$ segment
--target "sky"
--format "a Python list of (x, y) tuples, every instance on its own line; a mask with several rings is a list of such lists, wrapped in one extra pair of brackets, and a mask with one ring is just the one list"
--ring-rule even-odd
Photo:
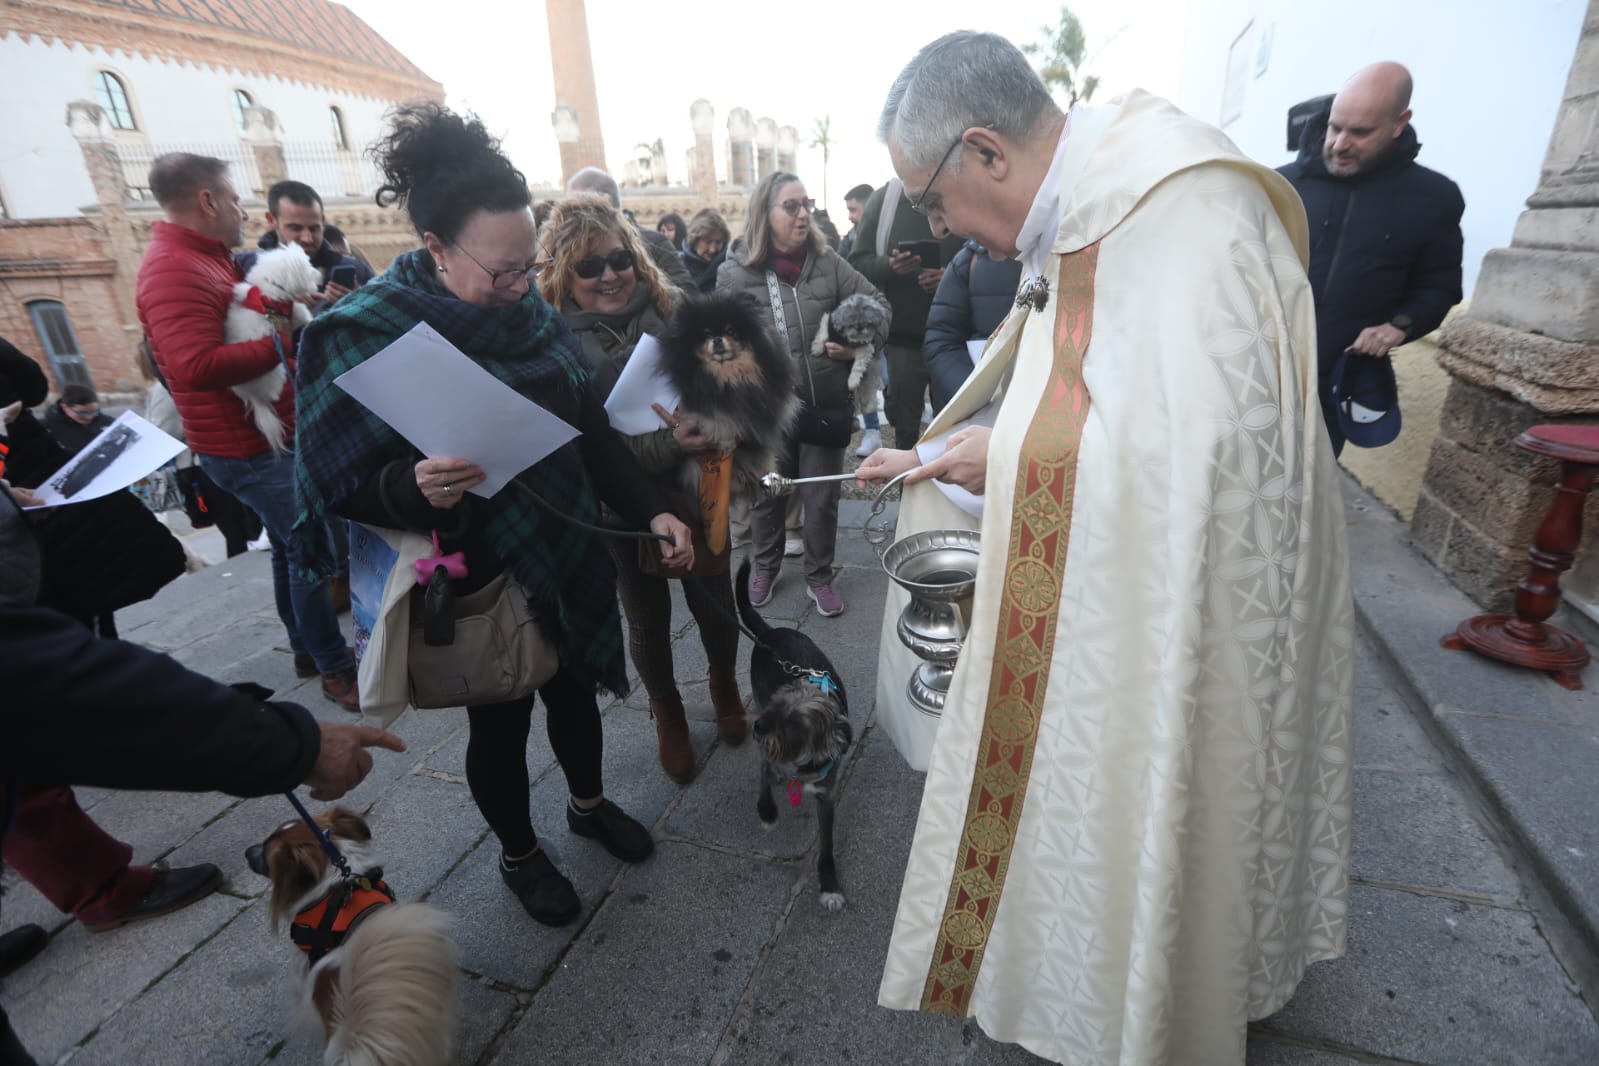
[[(670, 182), (686, 184), (684, 153), (693, 143), (689, 106), (702, 96), (716, 107), (715, 143), (719, 172), (726, 168), (726, 115), (739, 106), (800, 132), (799, 173), (811, 194), (842, 221), (844, 191), (863, 182), (879, 186), (890, 174), (887, 152), (875, 139), (876, 119), (891, 81), (921, 46), (952, 29), (995, 31), (1022, 45), (1042, 38), (1042, 26), (1055, 21), (1059, 4), (926, 0), (913, 4), (812, 0), (794, 7), (722, 0), (692, 3), (636, 0), (587, 0), (587, 20), (609, 170), (621, 178), (637, 144), (664, 140)], [(445, 87), (448, 105), (480, 115), (535, 187), (558, 185), (561, 165), (549, 117), (555, 105), (544, 4), (473, 0), (342, 0), (352, 10)], [(1136, 86), (1173, 98), (1179, 83), (1187, 0), (1073, 0), (1072, 7), (1084, 24), (1091, 57), (1084, 70), (1102, 76), (1099, 100)], [(817, 120), (828, 116), (833, 146), (824, 177), (822, 151), (809, 147)]]

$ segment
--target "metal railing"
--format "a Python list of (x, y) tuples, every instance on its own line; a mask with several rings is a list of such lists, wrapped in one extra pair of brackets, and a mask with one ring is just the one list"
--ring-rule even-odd
[[(381, 183), (381, 175), (377, 168), (361, 154), (319, 142), (290, 142), (280, 145), (287, 177), (310, 185), (325, 199), (371, 196)], [(154, 160), (167, 153), (184, 152), (215, 157), (228, 163), (231, 181), (245, 198), (263, 198), (267, 190), (260, 175), (255, 151), (248, 143), (237, 142), (218, 144), (169, 143), (165, 144), (120, 144), (118, 148), (124, 181), (131, 201), (154, 201), (149, 185), (149, 171)]]
[(288, 177), (311, 185), (325, 200), (340, 197), (363, 197), (373, 195), (381, 182), (381, 177), (376, 167), (360, 153), (322, 142), (286, 142), (282, 147)]
[(172, 144), (118, 144), (118, 154), (121, 160), (124, 180), (131, 201), (154, 201), (149, 186), (149, 172), (154, 159), (172, 152), (183, 152), (214, 157), (225, 161), (229, 165), (230, 179), (243, 196), (263, 196), (264, 192), (253, 152), (248, 145), (236, 142), (215, 144), (176, 143)]

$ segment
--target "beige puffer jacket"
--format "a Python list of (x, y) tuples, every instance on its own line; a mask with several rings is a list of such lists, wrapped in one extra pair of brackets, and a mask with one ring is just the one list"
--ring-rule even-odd
[[(850, 406), (851, 396), (847, 381), (852, 362), (810, 353), (822, 316), (837, 307), (845, 298), (860, 293), (873, 297), (888, 307), (879, 290), (829, 248), (809, 256), (795, 286), (776, 282), (788, 329), (787, 348), (796, 363), (796, 394), (820, 408), (842, 408)], [(717, 276), (716, 290), (746, 293), (752, 297), (775, 336), (776, 326), (765, 270), (753, 268), (745, 262), (746, 249), (742, 237), (731, 246)]]

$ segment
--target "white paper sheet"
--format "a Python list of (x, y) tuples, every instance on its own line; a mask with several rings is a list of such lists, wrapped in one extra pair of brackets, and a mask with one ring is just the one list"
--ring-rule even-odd
[[(921, 464), (925, 465), (942, 456), (948, 449), (949, 438), (955, 433), (974, 425), (986, 427), (992, 429), (999, 413), (1000, 403), (996, 401), (978, 410), (969, 418), (944, 433), (917, 444), (915, 448)], [(978, 518), (982, 517), (984, 506), (983, 498), (960, 486), (934, 479), (933, 483), (949, 500), (966, 513)]]
[(125, 488), (154, 471), (184, 450), (185, 445), (131, 411), (127, 411), (106, 428), (54, 475), (34, 490), (40, 506), (59, 506), (91, 500)]
[(337, 384), (430, 458), (463, 458), (483, 468), (487, 480), (468, 491), (485, 498), (492, 497), (515, 476), (579, 435), (578, 430), (494, 377), (424, 322), (419, 324), (377, 354), (335, 379)]
[(974, 367), (979, 363), (988, 341), (987, 337), (982, 339), (974, 339), (967, 342), (969, 357)]
[(664, 422), (651, 407), (651, 403), (658, 403), (669, 412), (675, 411), (682, 400), (661, 371), (659, 342), (651, 334), (642, 334), (604, 405), (611, 424), (620, 434), (636, 436), (663, 428)]

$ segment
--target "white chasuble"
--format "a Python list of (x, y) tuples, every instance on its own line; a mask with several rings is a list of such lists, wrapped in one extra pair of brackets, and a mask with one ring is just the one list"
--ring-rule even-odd
[[(927, 760), (927, 781), (879, 996), (882, 1005), (975, 1017), (988, 1035), (1070, 1064), (1243, 1063), (1246, 1022), (1279, 1009), (1310, 962), (1343, 954), (1350, 822), (1352, 618), (1342, 504), (1316, 393), (1314, 317), (1305, 264), (1305, 215), (1293, 190), (1274, 173), (1243, 158), (1221, 133), (1137, 92), (1113, 105), (1076, 111), (1061, 175), (1062, 221), (1045, 269), (1048, 303), (1015, 310), (930, 435), (1002, 396), (991, 439), (973, 616), (941, 722), (918, 715), (903, 693), (913, 659), (892, 632), (903, 598), (891, 597), (884, 623), (878, 718), (912, 763)], [(906, 493), (898, 533), (974, 522), (925, 483)]]

